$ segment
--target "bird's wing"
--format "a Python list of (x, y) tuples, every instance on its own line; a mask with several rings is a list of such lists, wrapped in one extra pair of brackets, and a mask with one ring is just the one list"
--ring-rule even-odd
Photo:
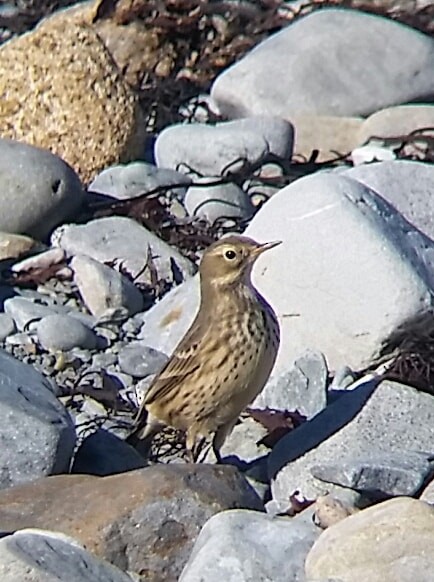
[(200, 344), (203, 339), (203, 334), (200, 327), (192, 326), (191, 330), (183, 339), (163, 369), (155, 379), (145, 397), (144, 404), (146, 406), (159, 399), (164, 397), (197, 370), (203, 362), (196, 356), (200, 348)]

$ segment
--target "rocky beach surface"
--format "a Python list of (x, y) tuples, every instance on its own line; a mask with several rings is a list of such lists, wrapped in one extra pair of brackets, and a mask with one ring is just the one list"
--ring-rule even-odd
[[(231, 582), (433, 582), (434, 560), (434, 4), (425, 0), (238, 2), (102, 0), (78, 2), (9, 1), (0, 8), (0, 579), (5, 582), (216, 582), (223, 578)], [(125, 441), (146, 390), (192, 322), (199, 304), (198, 266), (204, 249), (226, 233), (243, 233), (261, 242), (281, 240), (281, 245), (258, 260), (252, 279), (278, 315), (282, 344), (267, 386), (241, 418), (222, 449), (224, 464), (186, 462), (183, 435), (169, 429), (157, 436), (148, 459)]]

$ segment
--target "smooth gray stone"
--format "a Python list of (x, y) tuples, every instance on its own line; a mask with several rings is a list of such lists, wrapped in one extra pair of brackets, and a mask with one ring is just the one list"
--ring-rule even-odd
[(93, 180), (88, 189), (90, 192), (94, 192), (111, 196), (118, 199), (129, 199), (151, 191), (160, 186), (167, 186), (184, 183), (185, 187), (172, 189), (181, 201), (185, 195), (186, 189), (191, 182), (191, 178), (183, 174), (172, 169), (160, 168), (145, 162), (134, 162), (129, 164), (115, 166), (105, 169)]
[(220, 219), (231, 218), (246, 220), (254, 214), (255, 209), (248, 195), (238, 186), (232, 183), (228, 183), (214, 186), (204, 187), (204, 184), (218, 180), (218, 178), (207, 178), (195, 179), (195, 185), (188, 188), (185, 198), (185, 207), (189, 215), (204, 218), (210, 223), (213, 224)]
[(155, 145), (155, 155), (158, 166), (176, 169), (186, 173), (191, 171), (196, 182), (195, 174), (199, 176), (219, 176), (231, 172), (237, 172), (247, 164), (257, 164), (263, 162), (269, 155), (281, 158), (290, 158), (292, 154), (294, 134), (293, 126), (287, 121), (275, 116), (264, 115), (245, 119), (240, 119), (230, 122), (221, 122), (214, 126), (202, 124), (176, 124), (168, 127), (161, 132), (157, 138)]
[(390, 453), (375, 453), (351, 457), (345, 457), (332, 463), (314, 465), (311, 469), (312, 475), (316, 478), (361, 492), (379, 497), (398, 496), (414, 496), (420, 489), (433, 470), (434, 466), (429, 460), (430, 455), (401, 449), (402, 450)]
[(68, 351), (74, 348), (80, 348), (88, 350), (96, 349), (97, 343), (97, 337), (94, 331), (76, 319), (67, 315), (54, 314), (44, 317), (38, 323), (36, 329), (39, 342), (46, 350), (53, 350)]
[[(415, 101), (430, 101), (434, 92), (434, 40), (429, 36), (391, 19), (355, 10), (331, 8), (316, 11), (290, 24), (257, 45), (244, 56), (217, 76), (211, 90), (211, 95), (223, 115), (231, 118), (244, 117), (271, 112), (289, 120), (297, 114), (310, 114), (336, 116), (365, 116), (387, 106)], [(384, 43), (387, 38), (387, 51)]]
[(16, 332), (16, 327), (14, 319), (9, 315), (4, 313), (0, 313), (0, 341), (3, 341), (7, 337)]
[(0, 350), (0, 489), (28, 482), (40, 477), (68, 471), (69, 466), (75, 443), (75, 432), (73, 424), (67, 411), (54, 395), (52, 385), (37, 371)]
[(113, 216), (96, 219), (82, 225), (69, 224), (58, 228), (53, 234), (52, 239), (54, 246), (59, 246), (71, 255), (86, 255), (100, 262), (114, 263), (125, 268), (134, 278), (141, 273), (136, 282), (145, 282), (150, 283), (149, 269), (145, 268), (149, 247), (159, 277), (178, 283), (196, 272), (196, 268), (194, 264), (183, 256), (175, 249), (160, 239), (153, 233), (130, 218), (119, 216)]
[(208, 520), (200, 532), (188, 561), (178, 582), (219, 582), (223, 579), (227, 582), (259, 582), (263, 581), (284, 582), (298, 582), (304, 579), (304, 561), (311, 547), (322, 531), (313, 524), (311, 511), (306, 511), (291, 519), (278, 517), (274, 518), (262, 513), (245, 510), (230, 510), (219, 513)]
[(74, 272), (74, 279), (84, 303), (89, 310), (94, 316), (99, 317), (103, 316), (107, 311), (120, 308), (125, 308), (127, 316), (132, 315), (142, 310), (144, 301), (141, 293), (130, 280), (117, 271), (106, 265), (90, 257), (83, 255), (78, 255), (73, 258), (71, 262), (71, 266)]
[(85, 438), (75, 455), (74, 462), (72, 466), (71, 473), (77, 473), (104, 476), (111, 475), (145, 467), (147, 463), (144, 459), (136, 450), (136, 449), (113, 434), (103, 429), (100, 429), (89, 436)]
[(59, 157), (45, 150), (16, 141), (0, 138), (0, 205), (2, 209), (0, 216), (0, 230), (13, 233), (29, 235), (37, 239), (42, 239), (49, 235), (53, 228), (65, 220), (73, 217), (82, 204), (84, 193), (80, 180), (74, 171)]
[(343, 459), (367, 458), (375, 456), (399, 456), (407, 451), (424, 454), (434, 451), (434, 426), (430, 420), (434, 415), (434, 398), (430, 395), (404, 385), (387, 381), (369, 380), (354, 389), (345, 391), (339, 399), (313, 418), (282, 438), (271, 451), (268, 461), (269, 476), (272, 481), (272, 497), (279, 500), (287, 499), (288, 491), (298, 490), (305, 498), (315, 498), (328, 492), (340, 492), (341, 488), (315, 478), (312, 474), (312, 468), (319, 465), (339, 465)]
[(6, 300), (4, 307), (6, 313), (13, 318), (17, 327), (20, 331), (27, 329), (32, 329), (36, 326), (36, 322), (44, 317), (55, 314), (60, 312), (65, 313), (67, 310), (61, 307), (49, 307), (43, 304), (37, 303), (25, 297), (13, 297)]
[(108, 562), (97, 557), (90, 553), (74, 539), (61, 533), (34, 529), (24, 529), (2, 538), (0, 542), (0, 577), (3, 582), (57, 582), (61, 580), (69, 582), (134, 582), (130, 576)]
[(324, 355), (320, 352), (308, 350), (293, 363), (286, 372), (281, 373), (277, 378), (268, 382), (265, 388), (255, 401), (252, 407), (259, 408), (264, 408), (268, 407), (283, 410), (297, 411), (310, 418), (324, 409), (327, 404), (327, 390), (328, 370)]
[(168, 360), (167, 355), (151, 347), (145, 342), (133, 342), (121, 349), (118, 356), (119, 366), (122, 372), (129, 374), (136, 378), (143, 378), (152, 374), (158, 373)]

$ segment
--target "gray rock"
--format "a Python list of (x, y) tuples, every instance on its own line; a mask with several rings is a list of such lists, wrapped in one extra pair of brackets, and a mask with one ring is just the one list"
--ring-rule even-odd
[(55, 314), (61, 311), (65, 312), (66, 310), (59, 307), (53, 308), (24, 297), (17, 296), (7, 299), (4, 304), (4, 310), (14, 321), (18, 330), (33, 329), (36, 325), (37, 321), (44, 317)]
[(332, 173), (321, 173), (298, 179), (275, 195), (254, 217), (244, 234), (260, 241), (281, 240), (283, 244), (259, 258), (253, 271), (253, 281), (276, 311), (281, 327), (281, 346), (272, 377), (277, 377), (288, 369), (288, 361), (297, 358), (307, 347), (324, 353), (331, 370), (346, 365), (358, 370), (368, 362), (385, 337), (406, 319), (431, 306), (434, 287), (434, 243), (414, 228), (384, 199), (354, 179)]
[(142, 468), (146, 466), (146, 462), (142, 456), (130, 445), (106, 430), (100, 429), (95, 432), (84, 439), (75, 455), (74, 462), (71, 469), (71, 473), (77, 473), (104, 476), (121, 473), (132, 470)]
[(340, 491), (334, 486), (314, 478), (311, 469), (318, 465), (338, 465), (342, 459), (397, 455), (409, 451), (414, 454), (434, 451), (434, 428), (429, 420), (434, 413), (434, 397), (403, 385), (384, 381), (377, 386), (371, 381), (343, 394), (338, 400), (308, 422), (302, 425), (281, 439), (269, 455), (269, 476), (273, 479), (272, 486), (273, 497), (279, 500), (285, 500), (291, 492), (298, 490), (305, 498), (314, 498), (327, 492)]
[(90, 553), (74, 539), (61, 533), (34, 529), (23, 529), (0, 539), (0, 578), (4, 582), (56, 582), (63, 580), (70, 582), (134, 582), (131, 577), (116, 567)]
[(150, 347), (143, 341), (137, 341), (131, 343), (120, 350), (118, 357), (119, 365), (121, 371), (131, 375), (136, 378), (142, 378), (159, 372), (168, 359), (167, 355), (157, 350)]
[(181, 199), (184, 197), (186, 188), (191, 181), (186, 175), (171, 169), (159, 168), (151, 164), (143, 162), (134, 162), (129, 164), (110, 167), (102, 172), (93, 180), (88, 189), (91, 192), (109, 195), (118, 199), (129, 199), (151, 191), (161, 186), (167, 186), (179, 184), (185, 184), (185, 187), (173, 189), (177, 196)]
[(398, 452), (386, 453), (387, 452), (367, 454), (359, 456), (344, 457), (333, 463), (320, 463), (311, 468), (312, 475), (317, 479), (359, 491), (378, 498), (403, 495), (414, 496), (420, 489), (425, 481), (432, 472), (433, 466), (429, 459), (430, 455), (402, 449)]
[(304, 580), (304, 562), (308, 552), (321, 531), (313, 525), (311, 512), (305, 512), (290, 520), (286, 518), (272, 518), (265, 514), (243, 510), (232, 510), (222, 512), (212, 517), (203, 527), (195, 544), (191, 555), (178, 582), (216, 582), (224, 579), (228, 582), (256, 582), (272, 580), (276, 582), (295, 582)]
[(75, 431), (68, 413), (52, 392), (51, 384), (39, 373), (31, 367), (0, 351), (0, 489), (31, 481), (39, 477), (68, 471), (69, 465), (75, 442)]
[(91, 257), (100, 262), (114, 263), (128, 270), (134, 278), (141, 271), (138, 281), (150, 282), (149, 270), (144, 268), (146, 264), (148, 248), (150, 247), (159, 277), (178, 282), (183, 278), (187, 278), (194, 273), (196, 269), (193, 263), (184, 257), (175, 249), (169, 246), (155, 235), (132, 219), (118, 216), (95, 219), (83, 225), (64, 225), (55, 231), (52, 238), (54, 245), (62, 247), (71, 255), (83, 254)]
[(292, 411), (296, 410), (309, 418), (313, 417), (319, 412), (324, 409), (327, 403), (327, 389), (328, 371), (325, 358), (322, 353), (309, 350), (295, 361), (286, 372), (268, 382), (262, 393), (256, 399), (251, 407), (258, 408), (264, 408), (268, 407)]
[(86, 349), (95, 349), (97, 342), (97, 337), (94, 331), (76, 319), (67, 315), (56, 314), (43, 317), (37, 325), (36, 330), (39, 341), (43, 348), (50, 350), (68, 351), (76, 347)]
[(220, 219), (229, 218), (233, 218), (245, 220), (251, 217), (254, 212), (254, 208), (248, 195), (237, 184), (229, 183), (206, 187), (202, 186), (210, 182), (218, 181), (218, 178), (208, 177), (194, 180), (196, 185), (188, 188), (185, 199), (185, 206), (190, 216), (197, 216), (206, 219), (209, 223), (213, 224)]
[(155, 155), (158, 166), (176, 169), (186, 172), (190, 169), (203, 176), (218, 176), (239, 170), (247, 164), (255, 164), (263, 160), (270, 154), (285, 158), (290, 158), (292, 153), (293, 139), (293, 129), (290, 123), (280, 118), (263, 116), (253, 118), (221, 123), (214, 126), (197, 124), (173, 125), (162, 131), (157, 138), (155, 146)]
[(87, 256), (81, 255), (75, 256), (71, 262), (71, 266), (74, 272), (74, 279), (84, 303), (91, 313), (97, 317), (102, 317), (109, 310), (124, 308), (128, 317), (142, 310), (143, 306), (143, 296), (133, 283), (120, 273), (110, 267), (99, 262)]
[(252, 116), (235, 120), (230, 122), (221, 122), (216, 124), (217, 128), (233, 129), (235, 131), (240, 131), (249, 130), (261, 135), (267, 143), (269, 153), (281, 159), (290, 159), (292, 155), (294, 138), (294, 128), (292, 124), (285, 119), (275, 116), (264, 115), (260, 116)]
[(0, 205), (2, 209), (0, 220), (0, 229), (7, 232), (27, 234), (36, 238), (43, 239), (61, 222), (74, 216), (82, 203), (84, 194), (80, 180), (73, 170), (60, 158), (45, 150), (19, 142), (6, 139), (0, 139), (0, 160), (1, 192)]
[[(258, 115), (271, 111), (276, 115), (289, 119), (296, 113), (343, 116), (367, 115), (384, 107), (414, 101), (429, 100), (434, 92), (434, 41), (428, 36), (390, 19), (353, 10), (325, 9), (313, 13), (296, 21), (259, 44), (245, 56), (218, 76), (210, 92), (222, 114), (231, 117)], [(384, 50), (384, 39), (387, 39), (387, 51)]]
[(107, 352), (102, 353), (98, 353), (92, 357), (92, 361), (91, 368), (98, 370), (104, 369), (113, 364), (117, 363), (118, 359), (117, 355), (113, 353)]
[(139, 332), (144, 324), (144, 320), (145, 314), (143, 313), (139, 313), (134, 316), (130, 317), (124, 324), (123, 322), (122, 328), (123, 332), (131, 336), (136, 337)]
[(379, 194), (391, 204), (414, 226), (429, 237), (434, 240), (434, 214), (432, 201), (434, 188), (434, 168), (432, 164), (403, 160), (392, 161), (369, 164), (347, 170), (341, 175), (350, 177), (365, 185)]
[(11, 316), (5, 313), (0, 313), (0, 341), (3, 341), (6, 337), (12, 335), (16, 330), (15, 321)]

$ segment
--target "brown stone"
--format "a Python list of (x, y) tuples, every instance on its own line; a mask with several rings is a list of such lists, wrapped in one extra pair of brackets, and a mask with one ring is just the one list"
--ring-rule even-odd
[(19, 140), (48, 149), (60, 156), (74, 168), (86, 183), (101, 170), (109, 165), (136, 159), (141, 152), (144, 140), (143, 119), (137, 98), (124, 79), (101, 39), (85, 20), (85, 15), (76, 10), (58, 13), (45, 21), (33, 31), (11, 41), (0, 47), (0, 136)]
[(294, 157), (299, 158), (309, 159), (314, 149), (319, 151), (318, 161), (322, 162), (330, 160), (338, 156), (348, 154), (359, 145), (358, 136), (358, 131), (363, 122), (362, 117), (336, 117), (325, 115), (304, 115), (301, 114), (292, 116), (289, 120), (294, 124), (295, 130)]
[(236, 468), (229, 466), (172, 464), (155, 466), (108, 477), (97, 477), (86, 475), (64, 475), (45, 478), (0, 492), (0, 522), (2, 531), (13, 531), (24, 528), (38, 528), (62, 532), (79, 540), (87, 549), (108, 560), (122, 569), (136, 572), (149, 582), (175, 582), (188, 558), (195, 540), (202, 526), (214, 514), (225, 509), (240, 508), (262, 509), (262, 503)]
[(0, 260), (11, 258), (18, 258), (32, 250), (42, 250), (43, 246), (37, 241), (29, 237), (0, 231)]

